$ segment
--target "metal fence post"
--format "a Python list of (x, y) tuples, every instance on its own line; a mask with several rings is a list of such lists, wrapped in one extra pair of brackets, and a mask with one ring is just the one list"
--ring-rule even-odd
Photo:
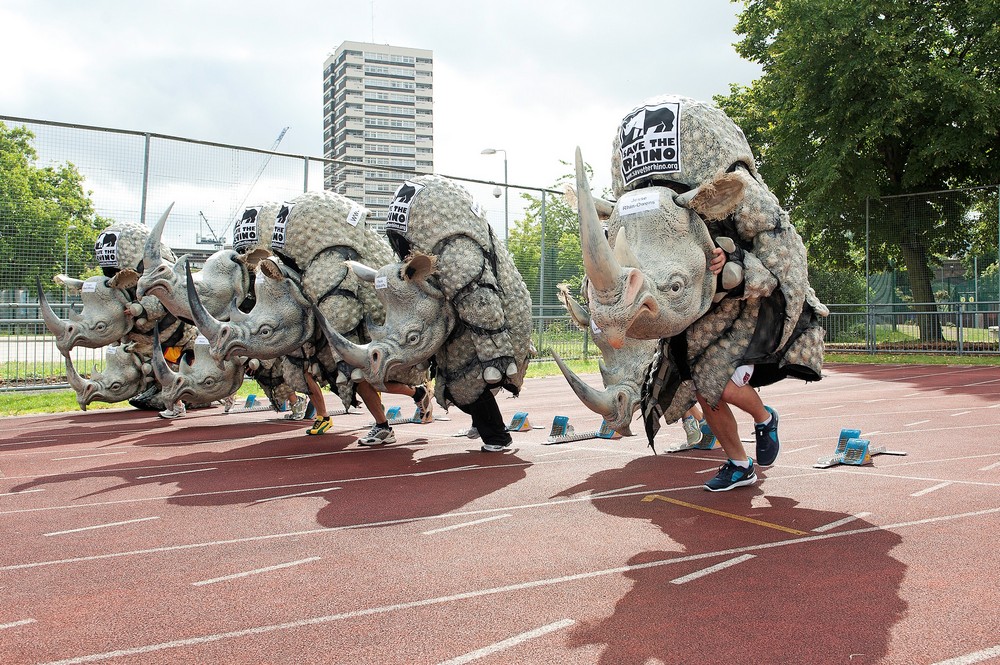
[(310, 161), (307, 155), (303, 157), (304, 164), (303, 187), (303, 193), (308, 192), (309, 171), (310, 165)]
[(545, 209), (546, 201), (546, 193), (543, 189), (541, 196), (540, 219), (540, 253), (538, 309), (539, 314), (538, 325), (538, 340), (535, 348), (541, 353), (543, 348), (542, 340), (545, 316), (544, 303), (545, 280), (546, 226), (546, 213)]
[(146, 211), (148, 190), (149, 178), (149, 164), (151, 137), (149, 133), (144, 133), (144, 154), (142, 180), (140, 219), (141, 224), (146, 225)]

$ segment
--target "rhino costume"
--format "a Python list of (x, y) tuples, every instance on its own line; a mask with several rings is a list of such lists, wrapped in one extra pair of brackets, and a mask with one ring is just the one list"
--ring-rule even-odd
[(453, 403), (473, 417), (473, 424), (487, 446), (501, 448), (511, 443), (493, 393), (502, 388), (518, 395), (532, 353), (531, 336), (530, 295), (503, 244), (497, 241), (479, 206), (464, 187), (441, 176), (425, 175), (402, 183), (389, 206), (386, 228), (388, 239), (401, 263), (384, 265), (378, 270), (352, 263), (352, 268), (362, 278), (375, 283), (377, 296), (386, 304), (386, 325), (372, 329), (373, 342), (363, 347), (351, 346), (331, 334), (331, 341), (343, 355), (366, 372), (376, 386), (389, 367), (419, 365), (432, 358), (438, 403), (446, 408)]
[[(745, 135), (719, 108), (684, 97), (664, 96), (649, 100), (626, 116), (615, 134), (612, 162), (612, 186), (617, 199), (608, 224), (609, 247), (599, 223), (582, 165), (578, 163), (582, 244), (587, 275), (591, 283), (590, 301), (593, 320), (620, 346), (625, 336), (661, 340), (644, 386), (643, 414), (651, 446), (661, 418), (673, 423), (696, 401), (696, 390), (714, 407), (734, 370), (744, 364), (756, 365), (751, 385), (760, 387), (790, 376), (810, 381), (821, 379), (824, 331), (816, 319), (829, 313), (808, 284), (805, 246), (778, 202), (760, 178)], [(716, 244), (727, 253), (727, 268), (718, 281), (708, 272), (707, 265)]]

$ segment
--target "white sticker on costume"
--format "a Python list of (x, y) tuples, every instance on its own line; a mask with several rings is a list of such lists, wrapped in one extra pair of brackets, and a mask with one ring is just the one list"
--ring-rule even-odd
[(235, 225), (233, 233), (233, 249), (238, 252), (259, 244), (258, 227), (258, 217), (263, 207), (262, 205), (246, 207), (240, 219)]
[(118, 267), (117, 246), (119, 235), (116, 231), (104, 231), (98, 237), (95, 243), (95, 257), (99, 266), (104, 267)]
[(375, 277), (374, 284), (375, 289), (383, 289), (387, 288), (387, 277), (383, 275), (380, 275)]
[(591, 328), (594, 333), (598, 335), (602, 334), (602, 331), (598, 326), (593, 318), (591, 318)]
[(203, 334), (198, 334), (194, 342), (195, 345), (210, 345), (209, 341)]
[(410, 210), (414, 199), (426, 186), (406, 180), (397, 190), (388, 208), (385, 227), (386, 231), (392, 230), (403, 234), (407, 233)]
[(662, 174), (674, 173), (680, 171), (680, 154), (679, 127), (681, 120), (681, 104), (679, 100), (637, 108), (627, 115), (619, 128), (619, 149), (621, 160), (621, 176), (626, 186), (640, 178)]
[(271, 242), (272, 249), (281, 249), (285, 246), (286, 240), (286, 227), (288, 218), (295, 205), (294, 203), (285, 202), (276, 215)]
[(484, 210), (482, 206), (478, 200), (473, 200), (470, 209), (475, 216), (480, 218), (484, 217)]
[(109, 355), (115, 355), (117, 352), (117, 347), (113, 346), (108, 346), (106, 349), (106, 354)]
[(81, 293), (91, 293), (96, 292), (97, 282), (91, 281), (84, 281), (81, 287)]
[(617, 201), (616, 206), (619, 216), (623, 216), (640, 213), (645, 211), (658, 209), (660, 204), (660, 192), (657, 190), (642, 189), (626, 193)]
[(367, 217), (368, 213), (367, 209), (357, 204), (353, 204), (347, 217), (347, 221), (350, 225), (355, 227)]

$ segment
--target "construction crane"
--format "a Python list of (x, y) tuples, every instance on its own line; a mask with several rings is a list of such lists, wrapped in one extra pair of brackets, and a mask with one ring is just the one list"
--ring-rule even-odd
[(200, 209), (198, 213), (201, 219), (208, 228), (211, 233), (211, 237), (204, 236), (199, 232), (196, 237), (196, 242), (199, 244), (211, 244), (220, 249), (224, 246), (224, 243), (215, 232), (204, 213)]
[[(273, 156), (272, 154), (267, 154), (264, 161), (253, 178), (242, 201), (230, 215), (230, 221), (222, 232), (225, 234), (229, 232), (229, 228), (235, 221), (235, 216), (243, 210), (249, 197)], [(286, 126), (281, 131), (269, 149), (271, 152), (275, 151), (283, 139), (290, 127)]]

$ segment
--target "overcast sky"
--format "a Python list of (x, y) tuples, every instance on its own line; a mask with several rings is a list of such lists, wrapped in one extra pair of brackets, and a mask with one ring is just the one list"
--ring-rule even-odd
[(599, 190), (609, 184), (611, 140), (617, 121), (646, 98), (670, 92), (705, 100), (728, 91), (730, 83), (748, 84), (759, 75), (759, 68), (740, 59), (733, 48), (736, 16), (743, 4), (722, 0), (507, 0), (503, 1), (289, 0), (282, 2), (211, 0), (5, 0), (0, 6), (0, 114), (158, 133), (269, 149), (284, 126), (290, 127), (278, 150), (303, 155), (322, 156), (322, 73), (324, 61), (344, 39), (433, 50), (435, 171), (447, 175), (502, 181), (502, 156), (481, 156), (483, 147), (506, 149), (511, 183), (548, 187), (567, 170), (558, 160), (572, 160), (577, 144), (596, 171), (594, 186)]

